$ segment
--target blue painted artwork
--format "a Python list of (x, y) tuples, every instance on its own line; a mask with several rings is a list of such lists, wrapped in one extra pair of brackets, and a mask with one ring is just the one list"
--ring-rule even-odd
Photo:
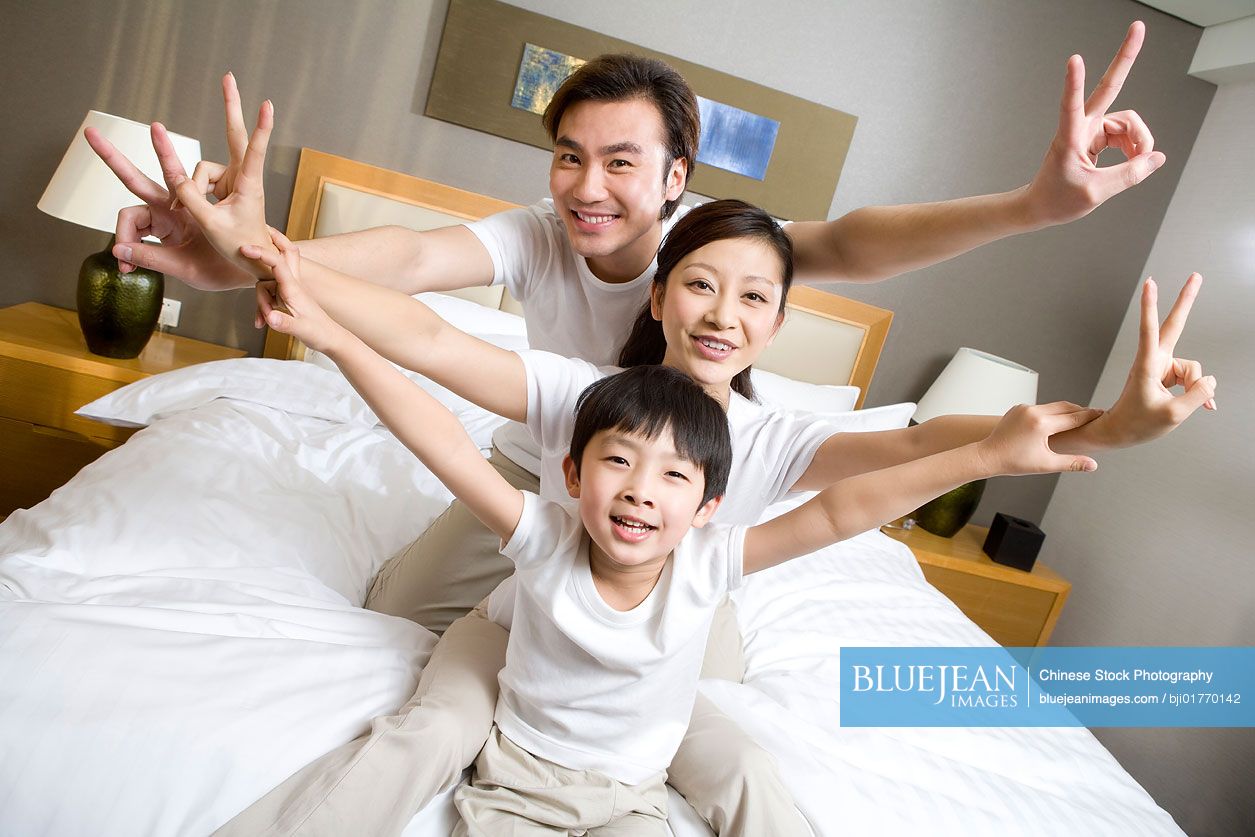
[[(698, 96), (701, 124), (698, 162), (758, 180), (764, 181), (780, 125), (776, 120)], [(511, 106), (541, 115), (565, 79), (587, 61), (526, 42), (513, 93)]]
[(526, 43), (511, 103), (513, 107), (543, 115), (545, 109), (557, 90), (570, 74), (587, 62), (581, 59), (531, 44)]
[(699, 163), (713, 166), (761, 181), (764, 180), (780, 125), (779, 121), (698, 96), (698, 101), (701, 118), (701, 135), (697, 158)]

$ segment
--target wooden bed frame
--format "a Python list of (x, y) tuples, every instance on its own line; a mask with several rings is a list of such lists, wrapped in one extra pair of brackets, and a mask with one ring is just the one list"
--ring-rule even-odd
[[(459, 223), (516, 207), (512, 203), (303, 147), (296, 177), (286, 234), (295, 241), (392, 224), (428, 229)], [(757, 367), (808, 383), (853, 385), (861, 388), (857, 406), (862, 406), (892, 321), (891, 311), (800, 285), (790, 290), (788, 319), (773, 344), (763, 353)], [(516, 314), (523, 309), (499, 287), (470, 288), (453, 294)], [(276, 332), (268, 332), (264, 353), (267, 358), (304, 359), (305, 348), (293, 338)]]

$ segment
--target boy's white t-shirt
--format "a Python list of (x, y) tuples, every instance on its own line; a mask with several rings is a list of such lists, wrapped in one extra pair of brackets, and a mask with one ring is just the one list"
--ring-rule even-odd
[(712, 524), (689, 532), (674, 551), (652, 593), (634, 609), (623, 613), (608, 606), (595, 588), (589, 564), (589, 539), (580, 521), (561, 506), (524, 491), (524, 509), (518, 526), (501, 553), (513, 561), (517, 571), (490, 595), (488, 616), (511, 631), (505, 668), (499, 674), (500, 691), (494, 720), (506, 736), (533, 754), (575, 770), (594, 769), (630, 785), (641, 782), (668, 768), (688, 726), (712, 619), (718, 603), (742, 582), (745, 529)]
[[(641, 275), (625, 283), (608, 283), (594, 276), (585, 258), (574, 252), (551, 198), (530, 206), (498, 213), (465, 225), (487, 249), (494, 266), (493, 285), (501, 285), (524, 306), (529, 346), (564, 356), (585, 358), (599, 365), (614, 364), (636, 317), (649, 297), (649, 288), (656, 269), (656, 258)], [(494, 443), (509, 458), (534, 473), (539, 473), (539, 449), (527, 431), (518, 423), (507, 423), (494, 434)], [(663, 225), (664, 235), (689, 208), (681, 205)]]
[[(751, 525), (757, 523), (768, 506), (785, 497), (810, 465), (818, 448), (838, 430), (818, 416), (755, 403), (732, 391), (727, 412), (733, 455), (728, 491), (712, 520), (718, 523)], [(575, 502), (567, 493), (561, 464), (568, 451), (573, 431), (575, 408), (580, 392), (599, 379), (621, 371), (618, 367), (599, 367), (582, 360), (534, 350), (518, 352), (526, 368), (528, 393), (527, 428), (541, 446), (540, 496), (573, 509)]]

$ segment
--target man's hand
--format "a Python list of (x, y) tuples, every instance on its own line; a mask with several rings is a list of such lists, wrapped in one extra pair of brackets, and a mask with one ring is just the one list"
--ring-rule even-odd
[(259, 312), (265, 323), (277, 331), (294, 336), (306, 345), (318, 351), (326, 352), (338, 340), (347, 335), (345, 329), (330, 318), (305, 290), (301, 282), (299, 250), (283, 234), (269, 227), (270, 247), (262, 248), (251, 244), (240, 247), (243, 258), (260, 261), (273, 276), (273, 280), (258, 281)]
[(256, 273), (263, 264), (240, 256), (240, 247), (250, 243), (264, 249), (272, 249), (270, 232), (265, 219), (263, 177), (265, 156), (273, 124), (273, 104), (268, 100), (261, 105), (256, 126), (247, 142), (229, 194), (212, 205), (206, 198), (203, 186), (187, 176), (181, 167), (168, 179), (179, 201), (199, 226), (206, 239), (222, 256), (231, 260), (238, 268)]
[(977, 444), (990, 475), (1021, 475), (1096, 470), (1098, 464), (1088, 456), (1058, 453), (1050, 447), (1049, 440), (1052, 435), (1073, 430), (1098, 418), (1103, 411), (1061, 401), (1039, 405), (1018, 405), (1006, 413), (987, 438)]
[[(1026, 200), (1032, 224), (1042, 226), (1068, 222), (1084, 216), (1111, 197), (1139, 183), (1164, 163), (1165, 155), (1154, 150), (1154, 139), (1142, 118), (1133, 110), (1107, 113), (1118, 94), (1141, 48), (1145, 32), (1144, 23), (1137, 21), (1131, 25), (1117, 54), (1088, 100), (1084, 100), (1085, 72), (1083, 60), (1079, 55), (1072, 55), (1068, 61), (1058, 129), (1040, 169), (1027, 189)], [(1124, 162), (1104, 167), (1097, 166), (1099, 154), (1106, 148), (1118, 149), (1126, 158)]]
[(206, 160), (199, 161), (192, 176), (202, 195), (212, 194), (218, 200), (223, 200), (232, 193), (248, 146), (249, 136), (243, 117), (240, 98), (236, 81), (232, 73), (228, 72), (222, 79), (224, 108), (229, 158), (229, 162), (226, 166)]
[[(156, 270), (179, 279), (194, 287), (206, 290), (223, 290), (250, 286), (256, 279), (251, 273), (219, 254), (204, 236), (193, 217), (174, 200), (174, 181), (186, 176), (164, 126), (156, 122), (152, 126), (152, 142), (162, 169), (165, 188), (150, 179), (93, 128), (86, 129), (86, 140), (126, 187), (145, 204), (126, 208), (119, 212), (114, 250), (121, 272), (129, 272), (136, 265)], [(229, 74), (222, 79), (227, 112), (228, 142), (232, 149), (232, 164), (219, 172), (214, 186), (215, 190), (228, 189), (235, 179), (236, 161), (236, 125), (243, 126), (234, 77)], [(161, 245), (144, 244), (140, 239), (150, 235), (161, 240)], [(210, 169), (206, 168), (204, 177), (208, 183)]]

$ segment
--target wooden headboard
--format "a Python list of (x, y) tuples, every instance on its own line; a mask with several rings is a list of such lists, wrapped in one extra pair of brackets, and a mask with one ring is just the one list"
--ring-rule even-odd
[[(393, 224), (424, 230), (465, 222), (518, 206), (512, 203), (303, 147), (296, 177), (286, 234), (295, 241)], [(861, 407), (893, 319), (891, 311), (801, 285), (790, 289), (787, 320), (773, 344), (760, 357), (757, 367), (809, 383), (855, 385), (861, 389), (858, 403)], [(516, 314), (523, 309), (498, 286), (451, 292), (457, 296)], [(272, 358), (304, 359), (304, 346), (284, 334), (268, 332), (264, 355)]]

